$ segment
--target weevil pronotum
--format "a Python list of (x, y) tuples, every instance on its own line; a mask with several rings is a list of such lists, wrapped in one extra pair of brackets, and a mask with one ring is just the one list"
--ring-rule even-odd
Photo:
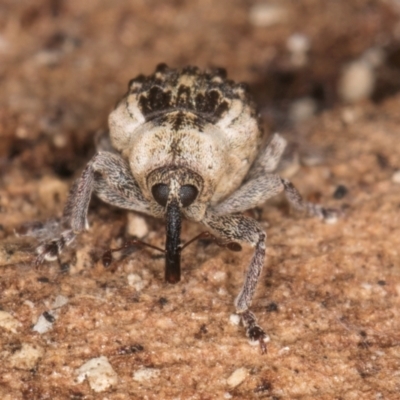
[(199, 222), (234, 250), (240, 248), (239, 243), (247, 243), (254, 247), (254, 253), (247, 271), (242, 288), (234, 303), (249, 338), (260, 343), (264, 351), (267, 337), (249, 308), (264, 264), (266, 233), (255, 220), (241, 214), (247, 210), (260, 206), (269, 198), (283, 192), (294, 208), (329, 221), (335, 220), (339, 212), (303, 200), (293, 184), (275, 173), (286, 144), (285, 140), (277, 134), (263, 147), (263, 134), (255, 107), (245, 85), (227, 79), (225, 71), (221, 69), (202, 71), (195, 67), (172, 69), (163, 64), (157, 67), (155, 73), (149, 76), (141, 75), (130, 81), (127, 92), (109, 116), (109, 150), (101, 150), (92, 158), (71, 190), (63, 215), (67, 228), (58, 238), (39, 246), (36, 264), (53, 259), (87, 227), (88, 206), (93, 192), (105, 202), (118, 207), (166, 219), (166, 256), (165, 277), (168, 282), (176, 283), (180, 280), (181, 218)]

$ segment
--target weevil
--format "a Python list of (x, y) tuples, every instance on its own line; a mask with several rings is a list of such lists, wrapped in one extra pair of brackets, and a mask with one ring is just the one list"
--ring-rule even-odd
[(172, 69), (161, 63), (151, 76), (140, 75), (129, 82), (128, 90), (109, 116), (109, 150), (100, 150), (90, 161), (72, 188), (62, 216), (67, 227), (58, 238), (39, 246), (36, 264), (54, 259), (73, 241), (78, 234), (88, 228), (87, 219), (88, 208), (92, 193), (110, 205), (166, 219), (165, 280), (174, 284), (180, 281), (181, 221), (182, 217), (202, 224), (214, 235), (224, 242), (234, 244), (247, 243), (255, 249), (247, 270), (242, 288), (233, 303), (250, 340), (259, 342), (263, 350), (268, 337), (249, 308), (264, 264), (266, 245), (266, 233), (255, 219), (242, 215), (244, 211), (263, 205), (267, 199), (283, 192), (293, 207), (328, 221), (334, 221), (339, 212), (304, 200), (290, 181), (282, 178), (275, 172), (287, 142), (278, 134), (274, 134), (267, 145), (263, 145), (263, 133), (255, 105), (245, 85), (228, 80), (224, 69), (205, 71), (190, 66), (182, 69)]

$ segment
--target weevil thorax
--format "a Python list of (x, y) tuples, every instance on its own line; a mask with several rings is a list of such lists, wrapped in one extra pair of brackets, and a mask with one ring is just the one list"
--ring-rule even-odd
[(140, 186), (144, 195), (153, 206), (155, 217), (164, 211), (159, 202), (155, 201), (154, 190), (158, 196), (163, 198), (167, 186), (169, 194), (175, 193), (178, 199), (193, 198), (195, 187), (197, 192), (195, 198), (189, 205), (183, 206), (183, 212), (188, 219), (201, 220), (209, 204), (216, 204), (233, 192), (242, 182), (258, 152), (262, 135), (253, 103), (250, 99), (245, 86), (226, 79), (226, 71), (219, 69), (203, 72), (194, 67), (187, 67), (181, 70), (170, 69), (164, 64), (158, 66), (154, 74), (149, 76), (139, 76), (130, 82), (127, 93), (109, 116), (110, 135), (113, 146), (129, 162), (132, 173)]

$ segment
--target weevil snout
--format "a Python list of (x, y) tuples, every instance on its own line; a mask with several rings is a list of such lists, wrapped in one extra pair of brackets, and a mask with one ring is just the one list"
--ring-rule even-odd
[(180, 237), (181, 229), (182, 209), (189, 207), (196, 201), (202, 188), (202, 180), (197, 174), (186, 168), (180, 167), (165, 167), (153, 171), (149, 176), (148, 181), (149, 189), (155, 201), (165, 209), (166, 227), (166, 259), (165, 278), (168, 283), (176, 283), (180, 281), (181, 271), (180, 265), (181, 257), (181, 244)]
[(195, 202), (202, 190), (203, 184), (202, 178), (196, 173), (188, 168), (171, 166), (157, 169), (150, 173), (147, 179), (147, 185), (155, 201), (162, 207), (167, 207), (167, 205), (174, 197), (182, 208), (187, 208)]

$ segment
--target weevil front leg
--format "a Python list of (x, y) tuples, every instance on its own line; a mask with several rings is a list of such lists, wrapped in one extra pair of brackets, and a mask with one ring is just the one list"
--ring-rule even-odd
[(263, 155), (258, 158), (250, 170), (242, 186), (238, 189), (229, 197), (219, 204), (213, 207), (213, 212), (218, 215), (231, 214), (241, 212), (261, 206), (270, 198), (284, 191), (287, 201), (297, 210), (304, 211), (311, 216), (316, 216), (328, 222), (335, 222), (340, 215), (340, 211), (334, 209), (326, 208), (320, 205), (305, 201), (295, 187), (289, 180), (281, 178), (278, 174), (272, 173), (277, 167), (285, 146), (286, 141), (276, 133), (264, 151)]
[(87, 217), (88, 209), (92, 193), (95, 192), (103, 201), (121, 208), (145, 213), (149, 213), (149, 204), (143, 196), (137, 183), (131, 174), (128, 163), (117, 154), (106, 152), (98, 152), (87, 165), (80, 178), (76, 181), (71, 190), (67, 200), (63, 215), (63, 225), (67, 227), (58, 238), (52, 240), (38, 247), (37, 251), (38, 255), (35, 261), (36, 266), (47, 260), (52, 260), (56, 259), (63, 249), (71, 243), (76, 237), (80, 233), (88, 228)]
[(315, 203), (305, 201), (295, 187), (289, 180), (281, 178), (276, 174), (266, 174), (266, 175), (255, 178), (245, 183), (229, 197), (221, 203), (213, 207), (213, 212), (218, 215), (231, 214), (241, 212), (261, 206), (270, 198), (276, 196), (283, 191), (291, 206), (297, 210), (306, 212), (309, 216), (315, 216), (327, 222), (331, 223), (335, 222), (340, 215), (340, 211), (335, 209), (327, 208)]
[(255, 315), (249, 310), (264, 263), (265, 255), (265, 246), (266, 234), (261, 228), (255, 220), (241, 215), (216, 215), (211, 211), (207, 211), (202, 223), (208, 227), (216, 234), (224, 240), (249, 243), (255, 250), (246, 274), (244, 283), (240, 292), (235, 301), (236, 311), (241, 318), (241, 320), (251, 341), (258, 341), (264, 353), (266, 350), (265, 344), (268, 340), (268, 337), (264, 331), (258, 324)]
[(250, 181), (255, 178), (260, 177), (266, 174), (271, 173), (276, 171), (285, 149), (287, 144), (287, 142), (282, 136), (277, 133), (275, 133), (265, 148), (259, 154), (248, 173), (245, 180)]

